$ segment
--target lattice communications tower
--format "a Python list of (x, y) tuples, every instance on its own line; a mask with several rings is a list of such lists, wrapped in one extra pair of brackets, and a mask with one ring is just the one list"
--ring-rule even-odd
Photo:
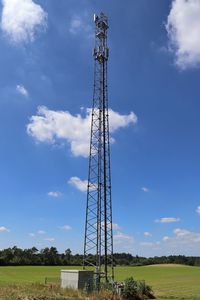
[(114, 279), (113, 256), (113, 242), (112, 219), (111, 183), (110, 154), (109, 127), (109, 114), (108, 103), (107, 80), (107, 65), (109, 54), (109, 50), (107, 46), (108, 19), (102, 12), (99, 16), (97, 15), (94, 16), (95, 28), (95, 47), (93, 52), (94, 60), (94, 81), (93, 100), (92, 113), (91, 132), (88, 181), (87, 196), (86, 218), (84, 246), (84, 257), (83, 264), (85, 269), (87, 265), (95, 267), (96, 280), (97, 284), (103, 281), (107, 282)]

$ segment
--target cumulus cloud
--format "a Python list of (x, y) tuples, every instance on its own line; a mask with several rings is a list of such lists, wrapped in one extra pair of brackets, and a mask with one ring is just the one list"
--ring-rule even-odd
[[(141, 255), (150, 256), (155, 256), (155, 254), (153, 250), (159, 250), (156, 255), (162, 256), (163, 255), (173, 255), (171, 254), (177, 255), (198, 256), (199, 249), (200, 245), (200, 232), (191, 231), (191, 230), (183, 228), (176, 228), (172, 231), (172, 235), (166, 235), (162, 237), (161, 241), (143, 241), (139, 242)], [(135, 246), (136, 248), (137, 244), (137, 242)]]
[(43, 230), (38, 230), (37, 233), (41, 235), (45, 234), (47, 233)]
[(147, 237), (152, 237), (152, 233), (148, 232), (144, 232), (144, 236)]
[(35, 237), (35, 233), (29, 233), (30, 238), (31, 237)]
[(168, 16), (166, 27), (168, 34), (169, 40), (169, 44), (171, 49), (175, 54), (175, 61), (178, 67), (185, 69), (191, 67), (195, 67), (200, 65), (200, 0), (173, 0), (170, 12)]
[(0, 226), (0, 233), (3, 232), (10, 232), (10, 230), (4, 226)]
[[(47, 142), (52, 144), (56, 142), (56, 140), (63, 140), (67, 141), (70, 145), (72, 154), (75, 156), (80, 156), (87, 157), (89, 153), (90, 126), (91, 122), (91, 109), (86, 109), (86, 115), (82, 116), (79, 114), (74, 116), (67, 111), (56, 111), (50, 110), (44, 106), (40, 106), (38, 109), (37, 115), (35, 115), (30, 118), (30, 122), (27, 126), (27, 133), (31, 136), (37, 141), (42, 142)], [(134, 125), (137, 121), (137, 116), (132, 112), (127, 115), (122, 115), (110, 109), (109, 111), (110, 119), (110, 132), (112, 133), (121, 128), (127, 127), (128, 125), (133, 124)]]
[(1, 24), (1, 28), (11, 41), (15, 43), (19, 43), (26, 42), (34, 40), (38, 29), (42, 29), (46, 28), (47, 24), (47, 14), (40, 5), (31, 0), (2, 0), (3, 9), (2, 10)]
[(142, 191), (147, 192), (145, 193), (149, 192), (149, 189), (147, 187), (142, 187), (142, 189), (141, 187)]
[(72, 229), (72, 227), (68, 225), (62, 225), (64, 226), (59, 226), (60, 231), (61, 230), (68, 231)]
[(60, 192), (56, 191), (51, 191), (49, 192), (48, 193), (49, 198), (50, 197), (57, 198), (61, 196), (62, 194)]
[(175, 234), (177, 238), (184, 240), (188, 242), (190, 241), (193, 242), (200, 242), (200, 233), (194, 232), (184, 229), (183, 229), (178, 228), (174, 230), (174, 234)]
[(177, 228), (173, 230), (174, 236), (170, 237), (164, 237), (163, 240), (165, 241), (169, 241), (167, 242), (171, 244), (170, 245), (177, 247), (184, 244), (188, 246), (186, 247), (196, 247), (194, 246), (198, 243), (200, 243), (200, 232), (194, 232), (187, 229), (185, 229)]
[(116, 223), (112, 223), (112, 229), (115, 230), (120, 230), (121, 229), (119, 225)]
[(130, 243), (132, 244), (134, 240), (132, 236), (126, 234), (119, 231), (117, 233), (113, 235), (113, 238), (114, 242), (116, 245), (124, 243)]
[(68, 182), (69, 184), (73, 186), (80, 191), (83, 192), (87, 191), (87, 189), (88, 181), (86, 180), (81, 180), (80, 178), (76, 177), (71, 177)]
[(161, 249), (159, 247), (161, 243), (159, 242), (161, 241), (158, 241), (154, 242), (140, 242), (140, 245), (144, 247), (150, 247), (154, 249), (154, 250)]
[[(110, 230), (111, 226), (112, 223), (112, 228), (114, 231), (118, 231), (118, 234), (120, 229), (121, 231), (121, 227), (116, 223), (107, 222), (107, 226)], [(102, 220), (101, 224), (102, 228), (104, 227), (104, 223)]]
[(170, 223), (179, 222), (180, 220), (180, 218), (168, 217), (163, 217), (165, 218), (156, 219), (155, 222), (158, 223)]
[(164, 236), (162, 240), (167, 243), (169, 247), (177, 248), (177, 249), (181, 247), (181, 245), (185, 245), (185, 250), (187, 250), (190, 248), (195, 248), (196, 243), (200, 243), (200, 233), (198, 232), (194, 232), (187, 229), (175, 228), (173, 231), (174, 236), (168, 237), (170, 236)]
[(93, 30), (92, 26), (88, 22), (88, 16), (87, 14), (84, 14), (80, 15), (74, 15), (71, 19), (69, 26), (69, 31), (72, 35), (76, 35), (81, 33), (82, 37), (84, 32), (84, 36), (89, 38), (93, 36)]
[(16, 86), (16, 91), (20, 94), (25, 97), (28, 97), (29, 94), (27, 90), (23, 85), (20, 84)]
[[(71, 177), (68, 181), (68, 184), (72, 185), (74, 187), (80, 191), (82, 192), (86, 192), (87, 190), (88, 184), (88, 180), (82, 180), (78, 177), (74, 176), (75, 177)], [(90, 183), (90, 190), (96, 190), (97, 188), (97, 184), (95, 183)]]
[(200, 216), (200, 207), (199, 205), (196, 209), (196, 211)]
[(155, 244), (152, 242), (141, 242), (140, 245), (143, 246), (147, 247), (151, 247)]

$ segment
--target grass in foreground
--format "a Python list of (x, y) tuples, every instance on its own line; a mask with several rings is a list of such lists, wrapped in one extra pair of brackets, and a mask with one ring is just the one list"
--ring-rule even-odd
[[(148, 285), (151, 285), (158, 299), (185, 299), (189, 300), (191, 299), (200, 300), (200, 267), (194, 267), (175, 265), (158, 265), (156, 266), (132, 267), (116, 267), (115, 272), (117, 281), (124, 280), (125, 278), (133, 276), (137, 280), (145, 280)], [(59, 278), (61, 269), (72, 269), (73, 267), (40, 267), (0, 267), (0, 291), (9, 284), (40, 283), (44, 284), (45, 277), (54, 278)], [(77, 267), (74, 269), (79, 269), (82, 267)], [(6, 298), (10, 300), (13, 298)]]
[(22, 285), (10, 285), (1, 287), (0, 292), (0, 300), (121, 300), (117, 295), (113, 296), (111, 292), (100, 292), (99, 294), (95, 293), (88, 295), (83, 292), (67, 289), (62, 289), (56, 285), (48, 286), (40, 284), (28, 284)]

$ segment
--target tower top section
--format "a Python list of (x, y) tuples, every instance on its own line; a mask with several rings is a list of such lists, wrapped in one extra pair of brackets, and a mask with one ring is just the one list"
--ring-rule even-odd
[(108, 28), (108, 18), (105, 14), (101, 12), (99, 16), (95, 14), (94, 15), (94, 21), (97, 27), (101, 30), (107, 30)]
[(100, 64), (101, 63), (108, 60), (109, 52), (109, 50), (107, 46), (107, 31), (109, 27), (108, 24), (108, 18), (104, 13), (100, 13), (99, 15), (94, 14), (95, 30), (95, 46), (93, 55), (94, 55), (95, 60), (98, 60)]

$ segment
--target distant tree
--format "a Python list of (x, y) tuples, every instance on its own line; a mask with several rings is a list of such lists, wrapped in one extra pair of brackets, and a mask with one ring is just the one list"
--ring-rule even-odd
[(45, 247), (47, 248), (42, 249), (40, 253), (41, 253), (42, 261), (44, 265), (58, 265), (59, 263), (59, 259), (58, 252), (56, 247), (50, 247), (52, 248)]
[[(47, 247), (43, 249), (39, 252), (37, 248), (33, 247), (28, 249), (22, 249), (15, 246), (14, 247), (0, 250), (0, 266), (5, 265), (82, 265), (83, 255), (79, 254), (73, 255), (70, 248), (66, 249), (64, 253), (58, 253), (57, 247)], [(135, 256), (129, 253), (114, 253), (114, 265), (136, 265), (138, 266), (154, 264), (164, 264), (168, 263), (177, 264), (182, 264), (194, 266), (200, 266), (200, 257), (188, 256), (179, 255), (177, 256), (172, 255), (167, 257), (168, 256), (157, 257), (157, 256), (149, 258), (141, 257), (137, 255)], [(88, 259), (91, 263), (95, 264), (95, 255), (89, 253)], [(103, 256), (102, 261), (103, 263)]]
[(70, 249), (71, 248), (69, 248), (65, 250), (64, 263), (66, 265), (70, 265), (71, 264), (71, 260), (72, 252)]

